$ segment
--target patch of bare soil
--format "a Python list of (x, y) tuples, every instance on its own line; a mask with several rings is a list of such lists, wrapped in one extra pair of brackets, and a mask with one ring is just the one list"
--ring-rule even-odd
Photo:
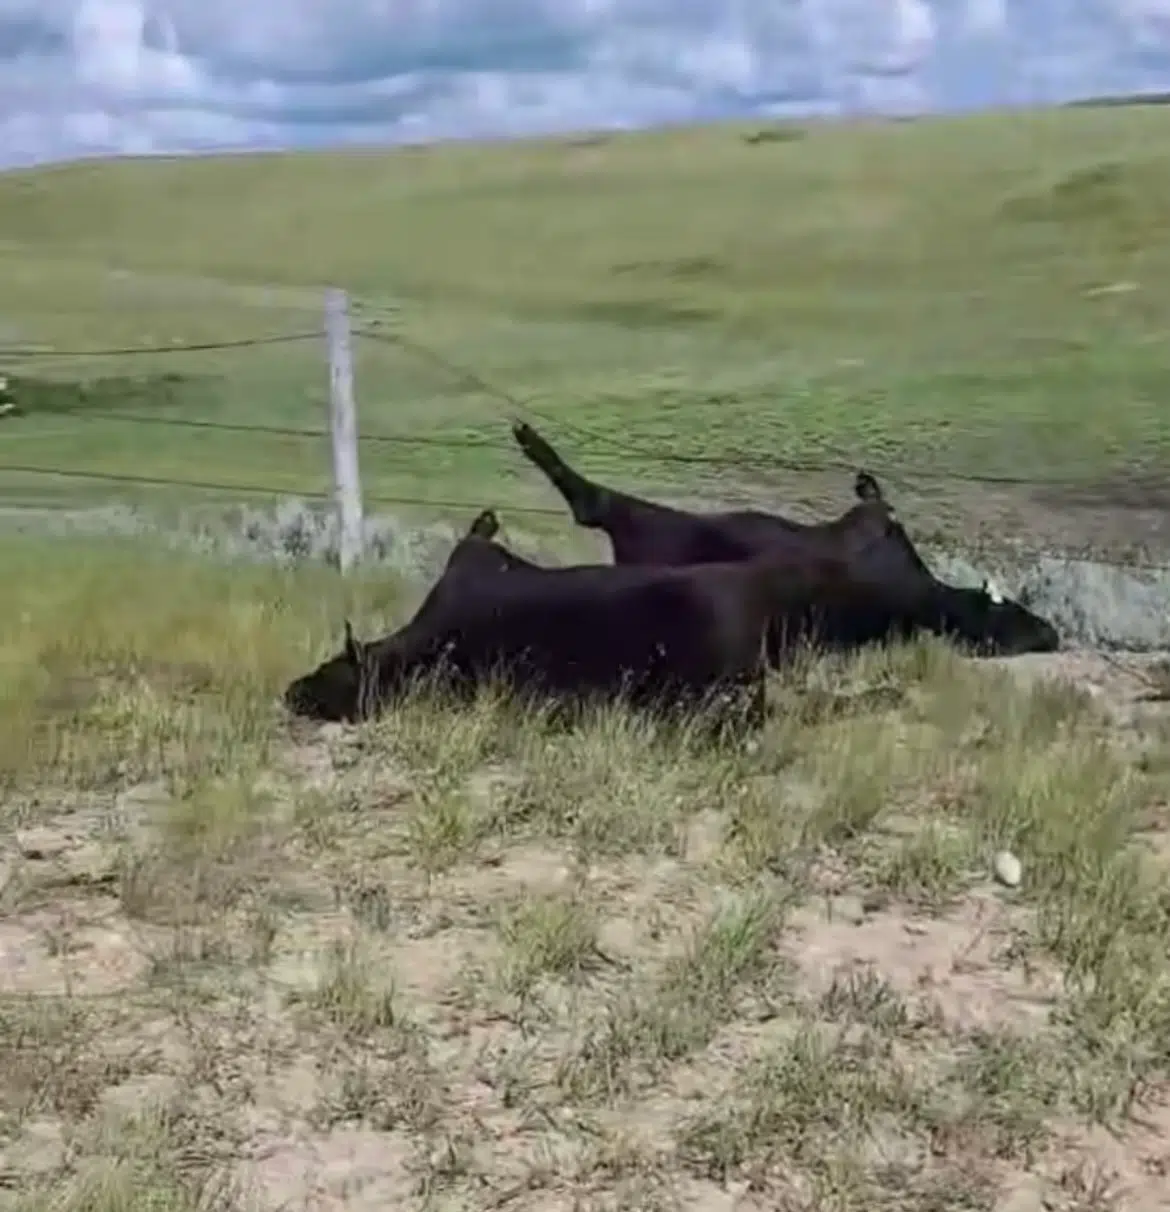
[(1164, 1090), (1152, 1091), (1126, 1131), (1120, 1134), (1098, 1127), (1087, 1128), (1075, 1123), (1054, 1124), (1052, 1138), (1029, 1171), (1006, 1168), (1001, 1178), (1003, 1193), (996, 1212), (1018, 1212), (1037, 1207), (1079, 1212), (1094, 1208), (1122, 1208), (1136, 1212), (1163, 1212), (1170, 1204), (1170, 1115)]
[(114, 994), (130, 988), (148, 965), (145, 957), (138, 951), (113, 903), (89, 903), (78, 900), (63, 900), (33, 913), (17, 915), (0, 924), (0, 994), (54, 995), (83, 997)]
[(1023, 911), (1006, 904), (995, 892), (973, 891), (955, 910), (926, 918), (899, 908), (868, 914), (860, 900), (805, 907), (795, 918), (792, 951), (807, 988), (818, 996), (830, 996), (840, 983), (881, 977), (922, 1020), (936, 1019), (959, 1031), (1003, 1029), (1025, 1031), (1043, 1029), (1062, 989), (1060, 973), (1019, 952), (1019, 941), (1026, 928)]

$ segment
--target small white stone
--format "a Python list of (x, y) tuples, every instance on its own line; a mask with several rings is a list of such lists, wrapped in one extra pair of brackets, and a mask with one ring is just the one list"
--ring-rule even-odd
[(1013, 888), (1019, 886), (1022, 878), (1022, 868), (1019, 859), (1009, 851), (1003, 850), (995, 855), (993, 866), (995, 876), (1003, 885)]

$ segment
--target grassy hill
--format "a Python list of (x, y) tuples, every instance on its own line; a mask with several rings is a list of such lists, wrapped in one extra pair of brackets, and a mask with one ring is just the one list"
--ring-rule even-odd
[[(17, 512), (29, 531), (0, 542), (0, 1212), (265, 1212), (291, 1208), (760, 1212), (780, 1208), (860, 1212), (1163, 1207), (1170, 1135), (1170, 776), (1165, 661), (1074, 650), (988, 666), (932, 642), (805, 662), (770, 679), (771, 716), (753, 746), (714, 746), (613, 709), (569, 729), (492, 694), (460, 705), (420, 692), (368, 727), (315, 729), (276, 710), (283, 686), (337, 648), (347, 615), (364, 639), (405, 620), (425, 587), (375, 563), (344, 579), (318, 563), (222, 562), (134, 540), (46, 539), (55, 507), (130, 497), (160, 512), (246, 500), (250, 486), (299, 493), (328, 488), (328, 445), (318, 436), (246, 434), (239, 426), (323, 427), (326, 379), (320, 340), (165, 354), (84, 356), (86, 348), (226, 342), (317, 330), (325, 283), (349, 287), (358, 321), (382, 334), (357, 341), (362, 431), (407, 436), (363, 446), (364, 486), (398, 541), (495, 503), (514, 542), (520, 505), (553, 510), (541, 523), (562, 549), (574, 536), (551, 492), (510, 447), (503, 416), (517, 406), (441, 362), (460, 363), (519, 400), (582, 467), (660, 493), (839, 510), (857, 460), (883, 477), (919, 540), (1165, 545), (1170, 276), (1170, 145), (1157, 110), (1075, 110), (883, 126), (733, 127), (598, 139), (341, 154), (88, 164), (0, 176), (0, 341), (17, 408), (0, 419), (0, 522)], [(1005, 583), (1055, 619), (1070, 642), (1170, 646), (1169, 578), (1044, 558)], [(18, 466), (200, 481), (217, 489), (146, 488), (13, 471)], [(834, 458), (841, 466), (815, 475), (792, 464)]]
[[(1097, 490), (1166, 464), (1170, 430), (1161, 398), (1170, 361), (1164, 328), (1170, 294), (1170, 247), (1161, 206), (1170, 189), (1170, 136), (1157, 109), (1080, 110), (900, 124), (717, 128), (543, 141), (350, 152), (87, 163), (0, 175), (0, 343), (75, 348), (229, 340), (317, 327), (324, 284), (349, 287), (363, 316), (467, 368), (530, 405), (590, 468), (648, 488), (826, 504), (847, 490), (838, 477), (807, 482), (769, 461), (835, 458), (889, 469), (924, 524), (941, 512), (967, 523), (988, 510), (1004, 525), (1003, 502), (948, 482), (948, 472), (1072, 480)], [(321, 348), (314, 343), (138, 358), (9, 360), (8, 370), (90, 387), (39, 392), (23, 418), (2, 422), (7, 463), (171, 476), (297, 491), (328, 489), (328, 460), (319, 442), (85, 419), (101, 411), (319, 429), (325, 414)], [(367, 444), (362, 463), (369, 494), (553, 505), (508, 447), (501, 399), (393, 343), (357, 342), (362, 432), (412, 434), (417, 442)], [(81, 484), (0, 472), (0, 493), (9, 500), (89, 499)], [(655, 451), (740, 461), (739, 472), (663, 465)], [(490, 451), (419, 444), (417, 438), (486, 438)]]

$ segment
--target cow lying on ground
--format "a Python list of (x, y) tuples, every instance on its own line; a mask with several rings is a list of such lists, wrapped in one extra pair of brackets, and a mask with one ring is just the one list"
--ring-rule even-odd
[[(879, 578), (875, 567), (862, 563), (863, 573), (859, 577), (850, 565), (852, 592), (827, 599), (798, 591), (808, 560), (845, 560), (840, 552), (812, 554), (805, 547), (778, 547), (766, 551), (766, 558), (778, 565), (787, 564), (794, 579), (794, 593), (786, 600), (783, 613), (773, 618), (768, 629), (767, 648), (769, 663), (778, 667), (791, 652), (805, 646), (855, 648), (867, 643), (909, 640), (919, 633), (951, 634), (970, 622), (976, 610), (1003, 603), (994, 590), (964, 590), (945, 585), (923, 570), (923, 575)], [(453, 592), (455, 576), (463, 586), (468, 577), (509, 569), (536, 569), (540, 567), (492, 541), (500, 528), (495, 512), (486, 509), (479, 515), (448, 561), (446, 579), (431, 592)], [(870, 481), (870, 501), (880, 501), (880, 491), (873, 478), (860, 473), (859, 484)]]
[[(907, 637), (922, 629), (961, 642), (980, 655), (1012, 655), (1032, 651), (1055, 651), (1060, 639), (1053, 625), (986, 583), (982, 589), (958, 588), (938, 580), (922, 560), (871, 473), (858, 471), (854, 488), (859, 501), (840, 517), (823, 523), (805, 524), (756, 510), (696, 513), (646, 501), (597, 484), (570, 467), (533, 427), (519, 422), (512, 431), (523, 453), (558, 490), (579, 526), (603, 531), (609, 539), (615, 564), (676, 566), (766, 558), (796, 568), (821, 558), (844, 561), (856, 579), (891, 592), (895, 600), (917, 603), (910, 615), (874, 610), (859, 600), (851, 609), (823, 609), (817, 625), (820, 641), (828, 646), (849, 648), (876, 641)], [(774, 627), (769, 636), (769, 657), (776, 662), (783, 645)]]
[(844, 561), (825, 555), (793, 564), (763, 559), (669, 567), (649, 565), (590, 565), (544, 568), (518, 558), (491, 539), (498, 524), (492, 511), (483, 512), (453, 551), (440, 577), (412, 619), (398, 631), (376, 642), (359, 643), (347, 621), (342, 651), (290, 685), (284, 702), (295, 713), (321, 719), (351, 721), (372, 716), (424, 676), (443, 673), (458, 690), (470, 691), (499, 677), (518, 691), (572, 704), (620, 697), (636, 708), (675, 713), (716, 706), (716, 722), (763, 723), (765, 704), (765, 634), (772, 620), (804, 618), (812, 604), (848, 612), (873, 599), (872, 591), (855, 580)]

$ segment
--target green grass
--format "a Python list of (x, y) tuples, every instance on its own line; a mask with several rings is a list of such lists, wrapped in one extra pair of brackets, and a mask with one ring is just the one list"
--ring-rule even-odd
[[(890, 473), (915, 525), (963, 531), (1002, 500), (946, 480), (947, 472), (1114, 482), (1164, 468), (1170, 447), (1164, 397), (1170, 252), (1159, 204), (1170, 189), (1170, 140), (1158, 109), (1121, 108), (963, 118), (876, 127), (811, 126), (777, 142), (733, 126), (601, 138), (399, 150), (78, 164), (0, 176), (0, 273), (5, 281), (4, 340), (65, 348), (228, 339), (316, 327), (324, 284), (348, 287), (366, 318), (476, 372), (532, 407), (571, 454), (601, 475), (663, 493), (750, 496), (822, 509), (849, 496), (845, 473), (814, 480), (767, 466), (770, 458), (858, 460)], [(319, 429), (325, 421), (325, 370), (318, 342), (208, 354), (14, 363), (13, 371), (97, 384), (88, 397), (41, 391), (24, 416), (2, 420), (6, 463), (209, 480), (229, 486), (264, 485), (283, 492), (327, 491), (330, 464), (323, 442), (84, 419), (88, 410)], [(504, 402), (394, 344), (358, 341), (357, 372), (362, 432), (489, 440), (490, 450), (366, 443), (361, 467), (373, 506), (379, 496), (556, 507), (547, 489), (508, 446)], [(29, 504), (98, 500), (115, 489), (0, 472), (3, 498)], [(1039, 538), (1069, 540), (1094, 522), (1049, 499)], [(662, 465), (661, 451), (739, 460), (732, 470)], [(1032, 497), (1018, 491), (1016, 525), (1026, 524)]]
[[(1071, 683), (1028, 682), (930, 643), (832, 660), (807, 659), (768, 689), (777, 708), (754, 750), (712, 748), (611, 709), (566, 734), (488, 694), (460, 711), (422, 693), (361, 729), (316, 728), (284, 719), (274, 700), (287, 680), (335, 648), (344, 613), (365, 633), (402, 619), (416, 593), (381, 576), (221, 565), (135, 543), (0, 539), (0, 931), (0, 1143), (2, 1212), (230, 1212), (337, 1201), (358, 1209), (720, 1206), (749, 1193), (764, 1207), (990, 1210), (1025, 1194), (1108, 1212), (1161, 1197), (1170, 1032), (1166, 716), (1113, 688), (1104, 703)], [(1006, 846), (1022, 861), (1020, 888), (996, 887), (991, 856)], [(1122, 729), (1104, 707), (1128, 712)]]

